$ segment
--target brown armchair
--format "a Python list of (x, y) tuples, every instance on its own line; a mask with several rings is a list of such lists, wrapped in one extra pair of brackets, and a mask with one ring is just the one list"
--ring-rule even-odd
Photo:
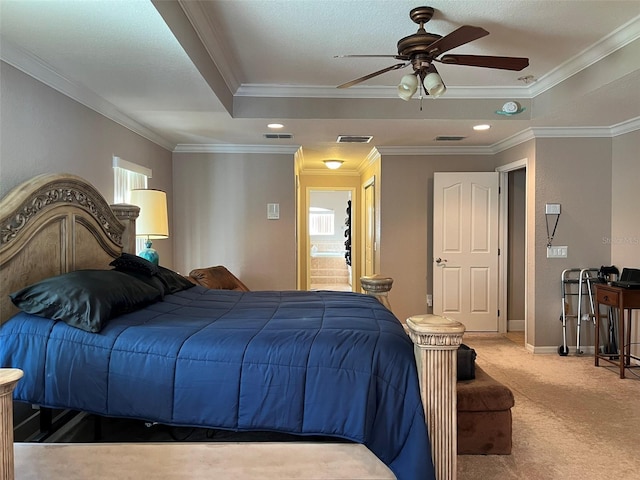
[(244, 291), (249, 291), (248, 287), (228, 270), (228, 269), (223, 266), (211, 266), (213, 267), (200, 268), (192, 270), (187, 278), (194, 284), (203, 286), (212, 289), (222, 289)]

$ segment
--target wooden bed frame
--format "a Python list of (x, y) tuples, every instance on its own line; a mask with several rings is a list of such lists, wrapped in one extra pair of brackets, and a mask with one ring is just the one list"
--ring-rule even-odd
[[(17, 311), (7, 294), (48, 277), (80, 269), (110, 268), (108, 263), (122, 252), (135, 253), (135, 220), (139, 213), (139, 207), (131, 205), (110, 205), (91, 184), (79, 177), (69, 174), (46, 174), (35, 177), (9, 192), (0, 202), (0, 326)], [(464, 325), (448, 319), (432, 315), (418, 315), (407, 319), (406, 331), (414, 343), (421, 390), (432, 448), (432, 455), (438, 480), (456, 479), (456, 350), (462, 340)], [(362, 283), (368, 294), (375, 295), (388, 307), (387, 294), (391, 286), (391, 280), (383, 277), (370, 277)], [(3, 432), (8, 438), (2, 438), (5, 449), (0, 455), (0, 473), (5, 473), (7, 478), (13, 478), (13, 432)], [(15, 371), (6, 372), (0, 379), (6, 379), (0, 390), (10, 394), (20, 377)], [(0, 425), (5, 425), (11, 415), (10, 395), (6, 395), (7, 402), (0, 402)]]

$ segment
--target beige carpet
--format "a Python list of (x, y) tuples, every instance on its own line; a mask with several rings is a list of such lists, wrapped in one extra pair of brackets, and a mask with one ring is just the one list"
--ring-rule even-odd
[(513, 420), (513, 454), (506, 456), (458, 456), (458, 480), (525, 479), (548, 480), (594, 479), (601, 478), (640, 479), (640, 372), (637, 368), (627, 374), (628, 378), (621, 380), (615, 367), (595, 367), (593, 356), (534, 355), (526, 351), (522, 336), (465, 334), (464, 342), (475, 349), (478, 355), (476, 362), (489, 374), (512, 389), (515, 397), (515, 406), (512, 410)]

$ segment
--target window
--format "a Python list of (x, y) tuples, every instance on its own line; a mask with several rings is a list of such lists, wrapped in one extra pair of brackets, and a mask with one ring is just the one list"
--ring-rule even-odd
[[(144, 189), (148, 188), (148, 180), (152, 175), (151, 169), (129, 162), (114, 155), (113, 159), (114, 179), (114, 203), (129, 203), (130, 199), (129, 192), (133, 189)], [(145, 248), (145, 238), (136, 238), (136, 250), (139, 252)]]
[(333, 211), (327, 209), (315, 207), (311, 207), (309, 210), (309, 235), (334, 235), (335, 215)]

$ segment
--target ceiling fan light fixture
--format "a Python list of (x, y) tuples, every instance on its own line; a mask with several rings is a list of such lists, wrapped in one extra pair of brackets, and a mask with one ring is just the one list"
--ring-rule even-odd
[(402, 77), (401, 81), (397, 88), (398, 96), (402, 99), (406, 101), (410, 100), (412, 96), (416, 93), (418, 86), (418, 80), (416, 74), (409, 74)]
[(446, 92), (446, 88), (439, 74), (435, 72), (431, 72), (426, 75), (423, 82), (425, 89), (431, 97), (435, 98), (439, 97)]
[(342, 165), (344, 162), (341, 160), (334, 159), (330, 159), (328, 160), (324, 160), (323, 162), (327, 168), (334, 170), (339, 169)]

